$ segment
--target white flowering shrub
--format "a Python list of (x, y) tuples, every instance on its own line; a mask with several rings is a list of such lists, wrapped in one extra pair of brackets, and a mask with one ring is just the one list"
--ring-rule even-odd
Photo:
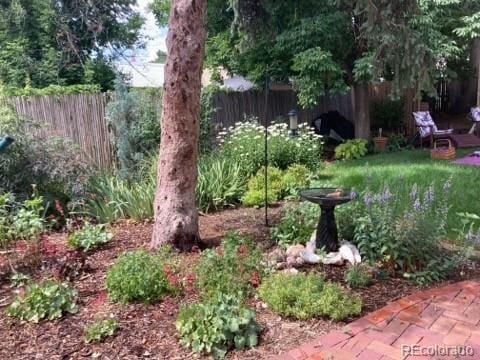
[[(289, 135), (288, 125), (284, 123), (274, 123), (267, 128), (268, 136), (267, 138), (269, 165), (285, 170), (292, 164), (302, 164), (313, 170), (321, 161), (321, 157), (323, 149), (323, 144), (322, 137), (316, 134), (312, 128), (306, 124), (299, 124), (299, 136), (292, 139)], [(217, 139), (220, 144), (220, 151), (221, 155), (231, 159), (240, 164), (242, 171), (249, 175), (255, 174), (264, 163), (264, 136), (265, 128), (254, 119), (249, 121), (238, 123), (231, 127), (219, 133)]]

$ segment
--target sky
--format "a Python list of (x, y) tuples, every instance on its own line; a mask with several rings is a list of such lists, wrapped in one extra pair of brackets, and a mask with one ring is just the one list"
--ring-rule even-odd
[(148, 8), (148, 4), (153, 0), (137, 0), (138, 8), (140, 12), (145, 19), (145, 23), (142, 29), (142, 33), (146, 38), (146, 45), (145, 49), (138, 49), (128, 56), (129, 60), (133, 63), (143, 63), (152, 61), (156, 58), (156, 54), (159, 49), (166, 51), (166, 46), (165, 42), (167, 33), (167, 28), (159, 28), (156, 23), (153, 13)]

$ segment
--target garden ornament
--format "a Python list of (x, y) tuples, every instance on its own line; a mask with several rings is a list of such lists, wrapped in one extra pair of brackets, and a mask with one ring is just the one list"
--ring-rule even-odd
[(5, 136), (5, 137), (0, 139), (0, 153), (4, 152), (14, 141), (14, 139), (13, 138), (9, 136)]

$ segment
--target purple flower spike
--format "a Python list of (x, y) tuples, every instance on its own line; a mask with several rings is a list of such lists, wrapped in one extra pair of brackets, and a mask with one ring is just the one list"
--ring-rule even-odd
[(452, 185), (451, 178), (447, 180), (443, 185), (443, 191), (446, 193), (448, 193)]
[(420, 200), (417, 198), (416, 198), (414, 203), (414, 207), (415, 211), (420, 211), (422, 207), (421, 206)]
[(417, 199), (418, 195), (418, 185), (415, 183), (412, 187), (412, 189), (410, 193), (410, 196), (413, 201), (415, 201)]
[(370, 208), (372, 205), (374, 201), (374, 200), (370, 193), (366, 193), (364, 197), (364, 202), (367, 208)]
[(433, 186), (430, 186), (426, 192), (425, 195), (425, 205), (426, 207), (431, 204), (435, 201), (435, 192)]
[(385, 187), (380, 197), (380, 202), (382, 205), (386, 203), (392, 198), (393, 194), (390, 192), (388, 187)]

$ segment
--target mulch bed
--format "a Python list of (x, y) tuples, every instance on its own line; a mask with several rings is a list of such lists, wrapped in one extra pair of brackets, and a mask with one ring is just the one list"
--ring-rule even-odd
[[(115, 239), (106, 246), (83, 257), (74, 257), (67, 263), (57, 260), (64, 258), (66, 234), (52, 234), (45, 239), (52, 250), (47, 260), (43, 259), (41, 267), (31, 267), (30, 272), (36, 279), (54, 273), (73, 277), (73, 285), (78, 291), (79, 312), (74, 315), (68, 315), (58, 320), (38, 324), (22, 323), (6, 315), (5, 310), (15, 295), (5, 278), (0, 282), (0, 359), (172, 359), (192, 359), (201, 357), (179, 346), (174, 323), (180, 306), (195, 299), (195, 293), (168, 298), (161, 303), (153, 305), (134, 304), (126, 306), (108, 303), (105, 285), (106, 271), (123, 251), (149, 245), (152, 223), (137, 224), (129, 222), (122, 222), (114, 227)], [(335, 323), (321, 319), (302, 321), (283, 319), (264, 307), (260, 301), (254, 299), (253, 304), (257, 308), (258, 319), (263, 328), (261, 343), (257, 348), (242, 352), (232, 351), (227, 355), (227, 359), (265, 359), (275, 354), (288, 350), (334, 329), (342, 327), (345, 323)], [(202, 216), (200, 222), (202, 239), (210, 246), (218, 245), (225, 234), (234, 231), (253, 236), (267, 252), (274, 245), (269, 239), (268, 230), (263, 223), (263, 209), (239, 208)], [(364, 304), (363, 312), (367, 313), (384, 306), (387, 302), (409, 295), (419, 288), (405, 279), (398, 278), (376, 282), (367, 289), (354, 291), (362, 296)], [(113, 315), (119, 323), (120, 328), (116, 335), (102, 343), (84, 344), (84, 327), (97, 318), (105, 318)], [(328, 279), (343, 283), (345, 267), (317, 266), (314, 271), (323, 272)], [(180, 254), (182, 268), (191, 270), (200, 258), (200, 253)], [(282, 205), (271, 209), (269, 217), (273, 225), (280, 220)], [(466, 274), (462, 279), (480, 276), (479, 271)]]

